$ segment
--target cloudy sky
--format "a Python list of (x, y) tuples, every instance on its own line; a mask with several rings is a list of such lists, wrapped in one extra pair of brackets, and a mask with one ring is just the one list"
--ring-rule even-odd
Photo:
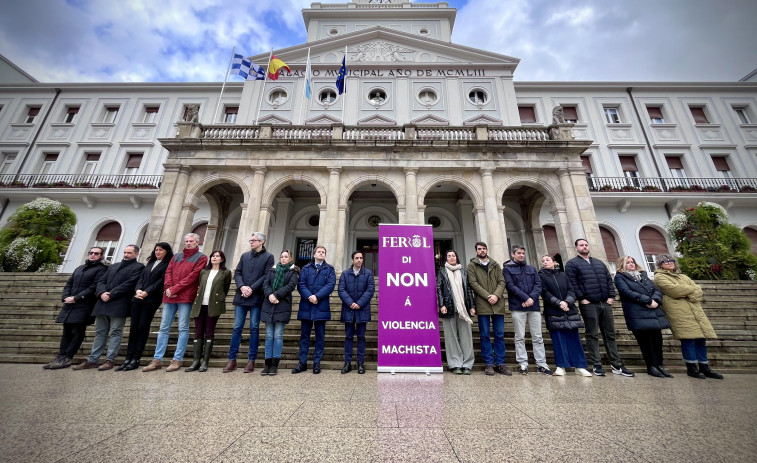
[[(757, 68), (757, 0), (449, 0), (458, 11), (452, 42), (522, 59), (515, 76), (520, 81), (735, 81)], [(306, 35), (300, 10), (312, 1), (292, 0), (26, 0), (5, 2), (0, 19), (0, 53), (42, 82), (109, 82), (222, 81), (232, 46), (247, 56), (302, 43)]]

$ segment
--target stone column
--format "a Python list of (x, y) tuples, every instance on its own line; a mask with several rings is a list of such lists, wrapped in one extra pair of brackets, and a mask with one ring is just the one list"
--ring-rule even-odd
[(481, 176), (483, 188), (484, 202), (484, 210), (488, 235), (488, 239), (487, 243), (490, 256), (501, 264), (506, 260), (505, 246), (504, 246), (506, 234), (503, 217), (498, 206), (493, 180), (493, 170), (489, 169), (481, 169)]
[(345, 249), (346, 225), (347, 221), (347, 206), (340, 205), (338, 209), (338, 225), (336, 239), (336, 248), (332, 260), (332, 265), (334, 265), (336, 273), (340, 273), (342, 271), (344, 263)]
[(405, 219), (407, 224), (418, 224), (418, 208), (417, 175), (418, 168), (404, 168), (405, 176)]
[(183, 204), (180, 215), (177, 222), (177, 227), (175, 237), (175, 241), (178, 245), (177, 249), (183, 248), (183, 239), (186, 234), (191, 232), (191, 230), (193, 219), (198, 207), (192, 204)]
[(249, 195), (248, 202), (240, 204), (241, 210), (235, 248), (233, 253), (235, 257), (234, 262), (237, 262), (243, 253), (250, 250), (249, 240), (253, 232), (260, 231), (261, 217), (261, 207), (263, 192), (263, 186), (267, 169), (265, 168), (256, 168), (253, 177), (252, 184)]
[(203, 244), (203, 250), (210, 250), (222, 247), (221, 246), (222, 242), (220, 239), (217, 246), (216, 242), (218, 235), (218, 225), (208, 223)]
[(570, 258), (574, 257), (576, 254), (573, 242), (570, 237), (570, 228), (568, 222), (567, 215), (565, 207), (553, 207), (549, 212), (553, 215), (559, 246), (559, 251), (565, 261)]
[(337, 239), (339, 224), (339, 193), (340, 175), (341, 167), (329, 167), (329, 178), (325, 216), (325, 222), (320, 222), (319, 230), (323, 229), (323, 244), (326, 248), (327, 252), (327, 259), (333, 265), (337, 247)]
[[(559, 179), (565, 205), (565, 211), (567, 216), (568, 226), (570, 233), (570, 237), (569, 242), (573, 243), (575, 239), (585, 237), (585, 232), (576, 200), (572, 182), (568, 170), (558, 170)], [(576, 253), (573, 248), (573, 255)]]
[(526, 232), (531, 236), (533, 240), (534, 248), (535, 255), (529, 260), (538, 268), (540, 268), (541, 262), (541, 257), (547, 254), (547, 248), (546, 241), (544, 235), (543, 228), (532, 228)]
[(464, 200), (458, 200), (457, 204), (459, 213), (460, 221), (462, 229), (460, 234), (462, 237), (461, 241), (455, 244), (458, 254), (466, 266), (468, 260), (475, 255), (473, 244), (477, 241), (476, 237), (479, 236), (476, 232), (476, 216), (477, 212), (473, 207), (473, 202), (469, 199)]
[[(148, 249), (152, 250), (157, 242), (164, 240), (169, 241), (164, 234), (164, 229), (167, 225), (166, 219), (168, 210), (179, 179), (180, 166), (166, 164), (164, 168), (164, 173), (162, 183), (156, 199), (154, 207), (142, 245), (143, 249)], [(142, 252), (140, 255), (140, 261), (145, 262), (150, 254)]]
[(326, 230), (325, 231), (326, 217), (326, 204), (319, 204), (319, 222), (318, 233), (317, 237), (316, 244), (320, 244), (324, 243)]
[[(231, 255), (233, 255), (232, 265), (236, 266), (236, 264), (239, 260), (244, 252), (250, 250), (249, 241), (251, 233), (248, 232), (248, 228), (242, 226), (246, 223), (249, 222), (250, 210), (248, 203), (240, 203), (240, 220), (237, 232), (236, 241)], [(228, 232), (227, 228), (226, 232)]]
[(418, 205), (418, 224), (426, 224), (425, 214), (426, 206), (425, 204), (423, 205)]
[(599, 228), (585, 173), (583, 169), (579, 168), (570, 168), (566, 176), (569, 180), (575, 194), (575, 199), (582, 228), (584, 232), (584, 236), (589, 242), (591, 249), (591, 253), (593, 257), (606, 261), (606, 253), (604, 247), (604, 243)]
[[(183, 235), (177, 239), (177, 235), (184, 233), (183, 229), (179, 230), (182, 210), (184, 205), (189, 178), (192, 168), (187, 166), (177, 166), (177, 175), (175, 185), (171, 194), (170, 202), (165, 213), (165, 218), (160, 235), (160, 241), (165, 241), (172, 245), (175, 251), (183, 248)], [(155, 210), (158, 210), (159, 204), (156, 202)]]
[(477, 207), (474, 212), (475, 223), (475, 227), (476, 239), (472, 242), (482, 241), (488, 243), (488, 233), (486, 225), (486, 216), (484, 207)]

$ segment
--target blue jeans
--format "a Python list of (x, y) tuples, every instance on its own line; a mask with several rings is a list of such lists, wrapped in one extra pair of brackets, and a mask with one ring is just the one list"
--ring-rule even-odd
[(320, 364), (323, 355), (325, 342), (325, 329), (326, 321), (321, 321), (301, 320), (301, 333), (299, 355), (299, 362), (305, 364), (307, 361), (310, 342), (310, 336), (313, 326), (315, 326), (315, 345), (313, 363), (316, 365)]
[(708, 363), (706, 340), (703, 338), (696, 339), (680, 339), (683, 359), (687, 363)]
[(364, 363), (366, 344), (365, 336), (367, 325), (366, 321), (361, 323), (345, 323), (345, 333), (344, 356), (345, 363), (350, 363), (352, 359), (353, 343), (355, 334), (357, 334), (357, 363), (361, 364)]
[(188, 302), (186, 303), (165, 303), (163, 308), (160, 326), (155, 350), (154, 359), (162, 360), (167, 348), (170, 327), (178, 311), (178, 323), (179, 335), (173, 359), (182, 362), (189, 336), (189, 327), (192, 304)]
[(93, 342), (91, 354), (88, 359), (91, 362), (97, 362), (106, 346), (106, 339), (110, 335), (110, 341), (107, 346), (106, 360), (114, 361), (117, 357), (118, 351), (122, 341), (122, 335), (126, 317), (113, 317), (102, 315), (97, 315), (95, 324), (96, 334)]
[[(504, 315), (479, 315), (478, 319), (480, 336), (481, 352), (485, 365), (504, 365), (505, 361), (505, 355), (506, 349), (504, 335)], [(494, 340), (494, 352), (492, 352), (492, 345), (490, 337), (490, 323), (493, 322)]]
[(281, 358), (283, 347), (283, 334), (285, 323), (283, 322), (268, 323), (267, 321), (266, 326), (265, 349), (265, 358), (269, 359), (273, 358), (277, 359)]
[(231, 360), (236, 360), (240, 348), (242, 332), (246, 319), (248, 310), (250, 314), (250, 326), (249, 324), (250, 335), (248, 357), (248, 361), (255, 361), (257, 356), (259, 341), (259, 328), (261, 309), (260, 307), (235, 306), (235, 321), (231, 338), (228, 359)]

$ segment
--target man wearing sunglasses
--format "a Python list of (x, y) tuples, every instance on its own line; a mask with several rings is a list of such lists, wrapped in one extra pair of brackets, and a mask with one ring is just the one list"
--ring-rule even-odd
[(62, 306), (55, 322), (63, 324), (63, 333), (61, 337), (59, 352), (54, 360), (43, 367), (45, 369), (61, 369), (71, 366), (73, 358), (80, 348), (84, 338), (87, 325), (93, 323), (94, 319), (91, 314), (97, 300), (96, 295), (96, 286), (108, 268), (103, 259), (105, 251), (100, 247), (94, 247), (89, 250), (87, 262), (76, 268), (67, 282), (62, 293)]

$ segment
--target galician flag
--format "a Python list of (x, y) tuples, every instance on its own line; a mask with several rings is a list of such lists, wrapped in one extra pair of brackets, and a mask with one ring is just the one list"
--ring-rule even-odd
[(305, 73), (305, 93), (307, 98), (310, 99), (311, 97), (313, 85), (312, 80), (312, 74), (311, 67), (310, 54), (308, 51), (308, 55)]

